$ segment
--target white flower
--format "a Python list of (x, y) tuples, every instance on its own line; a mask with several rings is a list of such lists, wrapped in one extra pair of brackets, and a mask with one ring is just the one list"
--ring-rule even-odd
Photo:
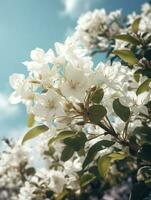
[(66, 66), (64, 74), (64, 79), (62, 84), (61, 82), (60, 89), (63, 95), (67, 97), (67, 98), (72, 97), (76, 98), (81, 101), (85, 100), (84, 99), (84, 96), (86, 91), (90, 86), (91, 83), (89, 81), (89, 76), (87, 76), (83, 70), (77, 69), (71, 66)]
[(10, 76), (9, 81), (11, 86), (15, 91), (11, 94), (10, 98), (10, 102), (13, 104), (16, 104), (22, 101), (24, 102), (24, 100), (28, 102), (28, 101), (31, 102), (34, 96), (34, 94), (32, 90), (32, 86), (31, 83), (28, 82), (28, 80), (26, 80), (24, 75), (22, 74), (14, 74)]
[(51, 181), (49, 186), (51, 190), (57, 193), (61, 193), (63, 190), (66, 183), (66, 180), (63, 173), (60, 171), (51, 170), (50, 173)]
[(44, 50), (39, 48), (35, 48), (37, 49), (31, 51), (31, 55), (30, 56), (32, 60), (33, 61), (27, 61), (23, 63), (23, 64), (27, 66), (28, 70), (33, 72), (37, 72), (42, 70), (47, 72), (49, 71), (48, 62), (46, 58)]
[(49, 89), (45, 94), (37, 95), (35, 102), (36, 101), (34, 108), (33, 106), (33, 112), (35, 115), (36, 116), (41, 118), (47, 121), (48, 121), (53, 117), (60, 114), (61, 116), (62, 111), (61, 107), (60, 100), (61, 97), (54, 91), (52, 90), (54, 89)]
[(31, 200), (36, 196), (32, 193), (35, 191), (36, 187), (28, 182), (25, 182), (25, 184), (22, 188), (21, 186), (20, 192), (18, 196), (18, 200)]

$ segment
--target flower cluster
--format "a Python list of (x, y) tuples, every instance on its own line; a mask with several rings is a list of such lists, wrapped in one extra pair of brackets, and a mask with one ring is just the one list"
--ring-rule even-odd
[[(98, 199), (106, 199), (110, 193), (114, 192), (114, 187), (119, 190), (119, 184), (126, 188), (124, 190), (126, 195), (121, 199), (127, 199), (129, 194), (131, 200), (135, 199), (136, 192), (140, 192), (140, 187), (144, 188), (142, 199), (150, 195), (151, 171), (150, 165), (151, 161), (150, 155), (151, 151), (151, 138), (150, 134), (151, 128), (151, 92), (150, 88), (151, 78), (151, 58), (150, 54), (151, 36), (148, 24), (151, 16), (151, 5), (147, 3), (142, 6), (141, 14), (137, 15), (134, 13), (128, 16), (128, 21), (124, 23), (121, 19), (122, 14), (120, 10), (107, 14), (104, 9), (89, 12), (79, 18), (75, 34), (63, 43), (55, 43), (55, 50), (49, 49), (46, 53), (43, 49), (37, 48), (31, 51), (30, 60), (23, 63), (26, 67), (28, 71), (26, 78), (23, 74), (13, 74), (10, 78), (10, 84), (14, 91), (10, 97), (10, 101), (14, 104), (22, 102), (26, 106), (28, 115), (28, 123), (29, 131), (15, 145), (8, 141), (9, 150), (1, 153), (0, 159), (0, 199), (21, 200), (29, 200)], [(92, 56), (95, 51), (107, 53), (108, 60), (94, 65)], [(30, 144), (28, 140), (35, 138), (38, 137)], [(110, 189), (112, 191), (105, 192)]]
[(108, 14), (107, 15), (106, 11), (103, 9), (99, 10), (95, 10), (92, 12), (90, 11), (85, 14), (79, 18), (78, 23), (74, 37), (76, 38), (79, 43), (89, 50), (89, 51), (93, 49), (97, 50), (98, 49), (102, 51), (106, 51), (112, 43), (111, 42), (115, 35), (121, 32), (122, 26), (121, 16), (122, 16), (121, 10), (117, 10)]

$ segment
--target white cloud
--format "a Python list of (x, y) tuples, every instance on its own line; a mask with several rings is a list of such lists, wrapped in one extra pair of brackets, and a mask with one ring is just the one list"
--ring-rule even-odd
[(98, 2), (101, 3), (104, 1), (102, 0), (62, 0), (62, 2), (64, 6), (64, 12), (63, 10), (62, 14), (67, 15), (69, 15), (71, 17), (77, 17), (83, 13), (84, 12), (90, 9), (94, 4)]
[(19, 109), (17, 105), (11, 105), (8, 100), (8, 96), (6, 94), (2, 93), (0, 93), (0, 111), (2, 119), (11, 117), (13, 115), (18, 113), (19, 111)]
[(76, 10), (80, 1), (81, 0), (63, 0), (65, 12), (66, 14), (70, 14)]

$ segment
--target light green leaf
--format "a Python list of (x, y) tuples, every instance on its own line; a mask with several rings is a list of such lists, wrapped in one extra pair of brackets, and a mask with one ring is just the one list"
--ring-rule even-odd
[(63, 131), (61, 132), (57, 135), (57, 136), (50, 139), (48, 143), (48, 147), (49, 146), (54, 142), (61, 140), (64, 140), (65, 139), (73, 136), (77, 134), (76, 133), (72, 131)]
[(118, 56), (124, 61), (131, 65), (134, 65), (138, 63), (139, 62), (137, 58), (135, 56), (133, 52), (129, 50), (117, 50), (113, 51), (113, 55), (114, 54)]
[(129, 154), (127, 152), (119, 151), (120, 152), (115, 152), (110, 154), (109, 157), (112, 158), (112, 161), (121, 160), (122, 160)]
[(140, 17), (138, 18), (133, 22), (132, 27), (132, 31), (135, 33), (137, 33), (139, 29), (139, 26), (141, 18)]
[(114, 111), (122, 120), (126, 122), (129, 118), (130, 116), (130, 109), (129, 108), (125, 106), (120, 103), (119, 99), (115, 99), (113, 102), (113, 107)]
[(98, 104), (100, 103), (104, 95), (104, 92), (102, 88), (101, 88), (99, 89), (98, 89), (92, 94), (91, 101)]
[(105, 178), (107, 175), (110, 169), (111, 165), (113, 161), (122, 160), (128, 155), (127, 152), (119, 151), (120, 152), (116, 152), (105, 155), (104, 156), (99, 158), (98, 163), (98, 169), (101, 177)]
[(113, 159), (108, 156), (110, 155), (106, 155), (104, 156), (99, 158), (98, 163), (98, 170), (99, 172), (101, 177), (105, 178), (107, 175), (109, 171), (111, 164), (111, 160)]
[(103, 141), (100, 141), (94, 144), (89, 150), (83, 164), (83, 168), (85, 168), (88, 164), (92, 162), (97, 153), (98, 152), (113, 145), (115, 142), (106, 140), (101, 140)]
[(35, 117), (33, 113), (31, 113), (28, 115), (27, 124), (30, 129), (34, 124), (35, 122)]
[(114, 38), (117, 39), (128, 42), (134, 45), (139, 45), (140, 44), (139, 40), (132, 36), (128, 34), (120, 34), (122, 35), (118, 35)]
[(28, 131), (25, 135), (22, 141), (22, 144), (28, 140), (32, 139), (32, 138), (36, 137), (42, 133), (47, 131), (48, 130), (50, 129), (45, 125), (40, 125), (38, 126), (37, 126)]
[(107, 111), (105, 107), (101, 105), (91, 105), (93, 106), (89, 107), (88, 112), (88, 114), (90, 121), (97, 124), (99, 121), (100, 123), (100, 121), (107, 113)]
[(151, 81), (150, 77), (149, 79), (145, 80), (138, 88), (136, 92), (137, 96), (138, 95), (144, 92), (149, 91), (149, 85)]

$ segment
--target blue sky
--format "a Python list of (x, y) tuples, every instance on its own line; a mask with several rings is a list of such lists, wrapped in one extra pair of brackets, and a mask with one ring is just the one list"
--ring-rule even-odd
[(13, 73), (26, 73), (26, 67), (20, 63), (29, 59), (30, 51), (35, 48), (38, 47), (42, 48), (46, 50), (53, 47), (53, 45), (56, 41), (63, 42), (66, 36), (73, 31), (76, 24), (76, 21), (79, 15), (88, 10), (92, 10), (96, 8), (104, 8), (108, 11), (110, 11), (121, 8), (125, 14), (129, 13), (134, 10), (138, 12), (142, 3), (146, 2), (146, 0), (78, 0), (0, 0), (0, 76), (0, 124), (0, 136), (2, 137), (7, 136), (11, 137), (14, 135), (18, 136), (23, 134), (26, 128), (26, 112), (24, 106), (14, 106), (9, 104), (7, 100), (9, 95), (11, 91), (8, 80), (9, 80), (9, 76)]

